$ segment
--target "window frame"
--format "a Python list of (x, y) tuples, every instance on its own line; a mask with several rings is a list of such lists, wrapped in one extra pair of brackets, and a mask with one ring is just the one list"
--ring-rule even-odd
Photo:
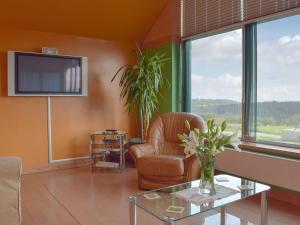
[[(283, 147), (284, 148), (300, 149), (300, 144), (292, 144), (275, 141), (261, 140), (256, 140), (257, 118), (257, 75), (257, 25), (263, 23), (274, 21), (293, 16), (300, 15), (300, 13), (292, 13), (287, 15), (252, 23), (241, 25), (204, 34), (195, 36), (194, 37), (183, 42), (183, 52), (182, 56), (183, 68), (183, 96), (187, 96), (183, 100), (184, 105), (183, 110), (187, 112), (191, 112), (191, 54), (191, 42), (195, 40), (240, 29), (242, 29), (242, 107), (241, 112), (242, 124), (241, 141), (245, 146), (245, 143), (263, 145)], [(254, 111), (250, 112), (254, 106)], [(249, 118), (252, 117), (252, 120)]]

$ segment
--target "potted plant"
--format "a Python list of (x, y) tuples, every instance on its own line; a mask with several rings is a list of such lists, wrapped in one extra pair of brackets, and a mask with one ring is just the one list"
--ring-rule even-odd
[(125, 65), (120, 68), (119, 69), (114, 76), (111, 81), (113, 82), (119, 73), (121, 76), (119, 83), (121, 90), (120, 97), (125, 100), (125, 105), (130, 113), (132, 109), (136, 110), (138, 117), (139, 115), (140, 122), (141, 136), (143, 142), (145, 139), (149, 125), (151, 119), (153, 114), (157, 109), (161, 89), (166, 81), (163, 75), (162, 69), (165, 64), (169, 59), (165, 57), (165, 54), (158, 53), (150, 54), (144, 53), (138, 46), (135, 52), (137, 57), (137, 63), (130, 65)]
[(227, 135), (224, 133), (226, 129), (226, 122), (224, 121), (221, 125), (217, 125), (214, 120), (208, 120), (206, 124), (206, 131), (201, 131), (196, 128), (192, 130), (188, 121), (185, 121), (185, 124), (189, 131), (189, 134), (179, 134), (178, 138), (184, 143), (181, 145), (185, 147), (184, 151), (187, 157), (191, 157), (190, 156), (195, 154), (201, 163), (200, 186), (200, 193), (212, 194), (216, 192), (214, 181), (214, 177), (215, 163), (217, 157), (224, 152), (224, 146), (231, 146), (236, 150), (240, 151), (239, 146), (235, 143), (237, 139), (235, 134), (233, 135)]

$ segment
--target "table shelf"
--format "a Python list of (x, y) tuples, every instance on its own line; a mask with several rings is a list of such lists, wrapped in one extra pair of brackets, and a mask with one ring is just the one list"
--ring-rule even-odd
[[(123, 170), (125, 167), (125, 155), (126, 151), (125, 148), (125, 144), (126, 132), (120, 131), (96, 131), (89, 134), (90, 139), (89, 148), (92, 162), (92, 172), (97, 168), (107, 168)], [(118, 156), (119, 162), (113, 162), (109, 161), (109, 157), (113, 155)]]

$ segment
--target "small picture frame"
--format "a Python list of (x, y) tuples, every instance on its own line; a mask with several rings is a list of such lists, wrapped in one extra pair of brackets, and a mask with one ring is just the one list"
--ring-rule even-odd
[(169, 206), (166, 210), (167, 212), (172, 213), (176, 213), (180, 214), (184, 212), (185, 208), (183, 207), (171, 205), (172, 206)]
[(156, 193), (146, 193), (148, 194), (144, 194), (144, 197), (149, 200), (152, 200), (162, 198)]

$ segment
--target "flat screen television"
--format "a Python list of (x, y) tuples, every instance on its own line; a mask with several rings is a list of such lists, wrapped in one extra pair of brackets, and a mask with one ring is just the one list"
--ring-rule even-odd
[(87, 76), (87, 57), (56, 55), (22, 52), (8, 51), (8, 95), (11, 96), (87, 96), (88, 87)]

